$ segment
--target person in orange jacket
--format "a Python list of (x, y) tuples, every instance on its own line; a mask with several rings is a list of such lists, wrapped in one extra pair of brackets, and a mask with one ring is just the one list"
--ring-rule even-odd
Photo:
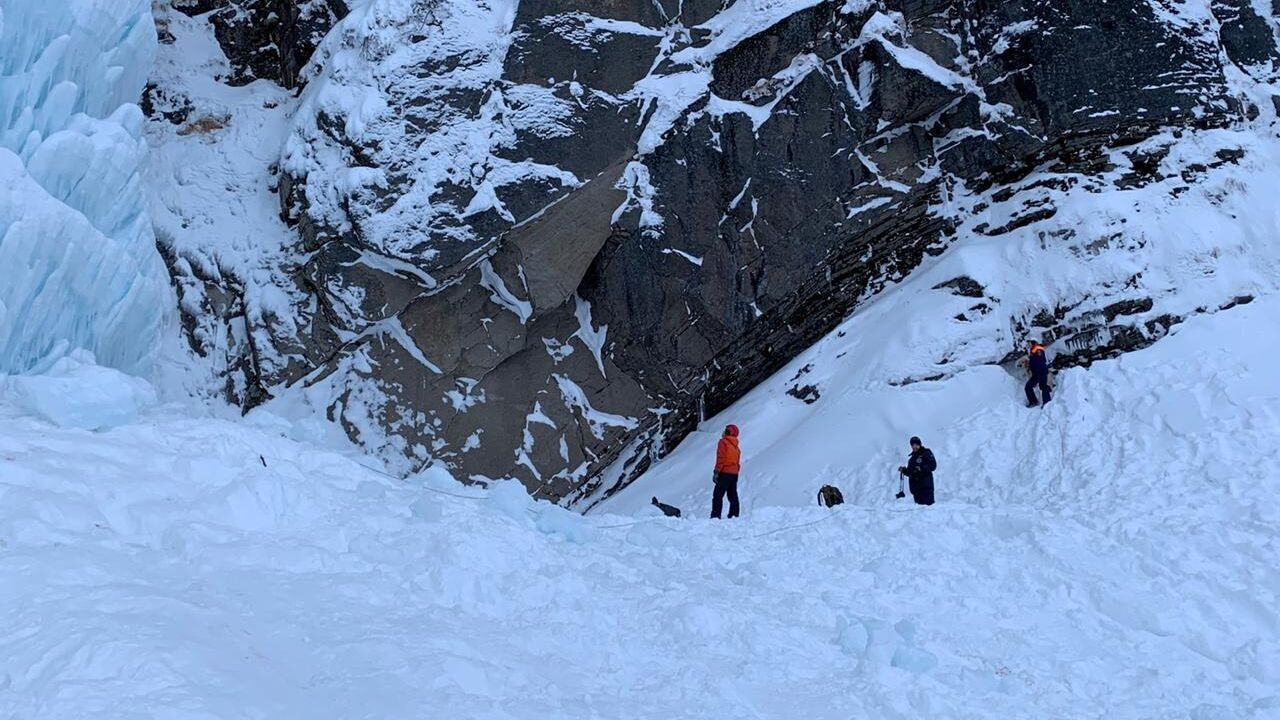
[(729, 503), (728, 518), (738, 518), (740, 509), (737, 484), (741, 466), (741, 453), (739, 445), (739, 428), (735, 425), (731, 424), (726, 426), (724, 433), (718, 443), (714, 473), (714, 488), (711, 517), (720, 520), (724, 497), (727, 495)]

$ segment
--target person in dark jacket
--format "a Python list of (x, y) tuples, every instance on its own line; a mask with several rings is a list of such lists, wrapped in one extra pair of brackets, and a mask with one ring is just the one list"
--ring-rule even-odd
[(911, 453), (907, 465), (899, 468), (899, 472), (908, 478), (910, 491), (916, 504), (923, 505), (934, 505), (934, 482), (933, 473), (937, 467), (935, 458), (931, 451), (923, 446), (919, 437), (910, 438)]
[(728, 497), (729, 505), (728, 518), (738, 518), (740, 509), (737, 484), (741, 466), (741, 454), (739, 444), (739, 431), (737, 425), (729, 424), (718, 442), (714, 472), (714, 487), (711, 516), (714, 519), (721, 519), (724, 497)]
[(1031, 375), (1025, 386), (1028, 407), (1036, 407), (1042, 404), (1037, 398), (1034, 391), (1035, 387), (1039, 387), (1043, 403), (1047, 404), (1051, 399), (1051, 392), (1048, 382), (1048, 376), (1049, 368), (1044, 346), (1033, 340), (1029, 345), (1028, 366)]

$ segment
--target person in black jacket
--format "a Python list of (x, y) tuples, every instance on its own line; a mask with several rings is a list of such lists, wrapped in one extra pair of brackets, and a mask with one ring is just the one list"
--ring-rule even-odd
[(920, 505), (934, 505), (934, 482), (933, 473), (937, 467), (935, 458), (931, 450), (923, 446), (919, 437), (910, 438), (911, 453), (907, 465), (899, 468), (899, 472), (908, 478), (910, 491), (915, 502)]
[(1051, 399), (1051, 391), (1048, 382), (1049, 367), (1044, 346), (1033, 340), (1029, 344), (1028, 359), (1028, 366), (1030, 373), (1030, 377), (1025, 386), (1025, 390), (1029, 407), (1036, 407), (1042, 404), (1036, 397), (1034, 390), (1038, 385), (1042, 398), (1042, 403), (1047, 404)]

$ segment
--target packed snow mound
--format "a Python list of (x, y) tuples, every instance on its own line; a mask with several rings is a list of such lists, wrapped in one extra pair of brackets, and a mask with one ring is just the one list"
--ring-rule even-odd
[[(141, 422), (98, 433), (54, 427), (0, 406), (0, 620), (14, 631), (0, 638), (0, 716), (74, 718), (401, 717), (504, 717), (1120, 718), (1178, 717), (1265, 720), (1280, 714), (1280, 578), (1274, 570), (1280, 433), (1280, 336), (1258, 331), (1274, 323), (1280, 304), (1274, 296), (1191, 320), (1150, 348), (1064, 376), (1062, 396), (1042, 415), (1005, 404), (979, 409), (977, 393), (1008, 389), (995, 370), (974, 370), (927, 386), (858, 397), (863, 408), (881, 418), (907, 398), (942, 409), (970, 405), (963, 432), (926, 436), (942, 463), (938, 506), (894, 506), (880, 476), (849, 482), (859, 462), (823, 428), (829, 479), (842, 483), (851, 502), (835, 509), (762, 507), (782, 492), (752, 478), (765, 453), (748, 450), (745, 518), (735, 522), (581, 515), (527, 497), (513, 481), (485, 490), (461, 487), (437, 469), (403, 483), (360, 465), (352, 456), (287, 439), (289, 422), (258, 412), (234, 422), (148, 411)], [(810, 447), (777, 445), (771, 454), (795, 459)], [(758, 424), (744, 433), (744, 447), (765, 442)]]
[(156, 250), (139, 175), (146, 148), (141, 140), (142, 114), (137, 105), (154, 57), (156, 37), (148, 0), (83, 0), (56, 2), (0, 1), (0, 264), (7, 280), (0, 285), (0, 372), (16, 373), (38, 371), (71, 349), (90, 350), (105, 365), (136, 373), (147, 371), (157, 351), (161, 330), (172, 302), (166, 271)]
[(140, 411), (156, 403), (155, 389), (146, 381), (111, 368), (98, 366), (92, 355), (86, 351), (78, 350), (58, 360), (44, 373), (36, 375), (18, 375), (7, 379), (7, 392), (17, 407), (58, 426), (95, 430), (137, 422)]

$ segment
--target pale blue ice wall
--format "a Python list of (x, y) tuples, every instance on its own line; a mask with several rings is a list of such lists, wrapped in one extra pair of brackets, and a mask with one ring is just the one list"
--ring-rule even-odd
[(69, 350), (80, 348), (94, 352), (101, 364), (144, 375), (155, 357), (172, 301), (166, 271), (156, 249), (139, 174), (146, 148), (141, 138), (142, 116), (137, 105), (156, 54), (156, 34), (148, 0), (0, 0), (0, 373), (36, 372)]

